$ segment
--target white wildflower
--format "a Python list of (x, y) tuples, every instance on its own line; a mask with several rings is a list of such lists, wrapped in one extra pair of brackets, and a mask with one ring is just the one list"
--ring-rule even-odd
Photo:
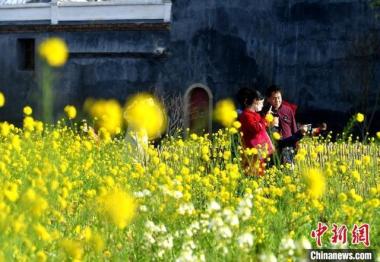
[(168, 236), (164, 239), (163, 240), (160, 244), (160, 248), (161, 247), (168, 250), (172, 249), (173, 245), (173, 237), (169, 235), (170, 236)]
[(240, 206), (237, 211), (237, 213), (241, 218), (244, 221), (248, 220), (251, 216), (251, 209), (246, 207), (241, 208)]
[(261, 254), (259, 257), (259, 261), (262, 262), (277, 262), (277, 258), (271, 253), (267, 253), (265, 254)]
[(238, 244), (239, 247), (243, 249), (247, 249), (253, 246), (253, 236), (252, 234), (247, 232), (239, 236), (237, 240)]
[(154, 238), (150, 233), (146, 232), (145, 231), (144, 236), (145, 243), (154, 244), (156, 242)]
[(144, 196), (150, 196), (151, 194), (151, 192), (149, 190), (145, 189), (141, 192), (143, 192)]
[(299, 245), (301, 249), (312, 249), (312, 246), (310, 242), (306, 237), (302, 237), (300, 241), (299, 240)]
[(147, 206), (143, 205), (142, 204), (139, 208), (140, 211), (143, 212), (147, 212), (148, 210)]
[(232, 237), (232, 233), (231, 229), (228, 226), (224, 226), (220, 228), (218, 234), (219, 232), (219, 235), (223, 238), (230, 238)]
[(157, 256), (157, 257), (162, 258), (164, 256), (165, 252), (165, 250), (161, 249), (159, 251), (158, 249)]
[(286, 237), (281, 240), (280, 247), (279, 246), (280, 251), (287, 251), (288, 255), (290, 256), (294, 255), (294, 251), (296, 248), (296, 246), (294, 240), (289, 237)]
[(156, 225), (150, 220), (149, 220), (145, 222), (145, 229), (146, 227), (149, 231), (153, 232), (155, 231)]
[(186, 214), (190, 215), (194, 214), (195, 210), (195, 209), (192, 203), (184, 203), (180, 205), (177, 211), (180, 215), (184, 215)]
[(164, 226), (166, 225), (161, 224), (160, 226), (159, 224), (159, 228), (158, 232), (166, 233), (167, 231), (166, 227)]
[(208, 208), (208, 212), (210, 212), (210, 213), (214, 211), (217, 211), (221, 209), (220, 205), (215, 201), (211, 201), (209, 204)]
[(134, 192), (133, 194), (135, 198), (143, 198), (144, 196), (143, 192), (137, 191), (139, 192)]
[(209, 224), (209, 228), (212, 229), (218, 228), (223, 226), (224, 224), (223, 220), (219, 217), (216, 217), (212, 219)]
[(185, 228), (186, 236), (187, 236), (191, 238), (193, 235), (193, 230), (192, 232), (191, 228), (187, 228), (186, 230)]
[(173, 192), (173, 196), (175, 199), (179, 199), (183, 197), (183, 193), (179, 191), (175, 191)]
[(238, 227), (239, 225), (239, 219), (237, 215), (234, 214), (230, 217), (229, 222), (232, 227)]
[(199, 254), (198, 257), (198, 261), (203, 262), (207, 261), (206, 260), (205, 256), (202, 252), (202, 254)]

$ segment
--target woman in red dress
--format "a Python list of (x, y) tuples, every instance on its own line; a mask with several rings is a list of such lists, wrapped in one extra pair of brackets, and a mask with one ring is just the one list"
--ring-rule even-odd
[[(263, 109), (264, 98), (259, 91), (251, 89), (245, 89), (244, 92), (238, 92), (244, 94), (239, 97), (240, 103), (244, 109), (240, 115), (239, 120), (241, 124), (241, 130), (243, 134), (242, 141), (245, 148), (257, 148), (258, 153), (254, 155), (253, 159), (249, 161), (246, 156), (244, 166), (248, 173), (255, 173), (259, 175), (264, 175), (265, 161), (275, 150), (272, 142), (266, 130), (269, 124), (259, 113)], [(255, 166), (256, 162), (259, 166)], [(253, 164), (254, 168), (251, 168)]]

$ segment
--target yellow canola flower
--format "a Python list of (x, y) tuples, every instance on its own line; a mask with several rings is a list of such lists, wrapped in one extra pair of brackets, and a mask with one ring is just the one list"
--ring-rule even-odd
[(226, 127), (228, 127), (232, 125), (236, 119), (238, 115), (237, 114), (235, 106), (232, 100), (230, 99), (225, 99), (218, 102), (215, 107), (214, 115), (214, 119), (221, 124)]
[(357, 122), (361, 123), (362, 122), (363, 122), (365, 117), (364, 114), (360, 113), (357, 113), (355, 118)]
[(7, 137), (10, 133), (12, 129), (12, 125), (8, 124), (10, 123), (4, 122), (2, 123), (0, 123), (0, 135), (4, 137)]
[(376, 132), (376, 135), (379, 140), (380, 138), (380, 131)]
[(341, 193), (338, 195), (338, 199), (342, 202), (345, 202), (347, 199), (347, 195), (345, 193)]
[(107, 100), (99, 99), (101, 100), (96, 100), (89, 98), (91, 99), (87, 99), (84, 105), (84, 110), (89, 113), (89, 114), (95, 121), (95, 127), (98, 129), (103, 128), (111, 135), (118, 134), (121, 132), (122, 124), (122, 109), (118, 101), (113, 99)]
[(367, 155), (364, 155), (363, 158), (363, 163), (364, 165), (368, 165), (371, 161), (371, 157)]
[(31, 115), (33, 111), (31, 107), (29, 106), (25, 106), (23, 109), (23, 113), (27, 116)]
[(351, 172), (352, 176), (356, 182), (360, 182), (361, 180), (361, 178), (359, 172), (356, 170), (355, 170)]
[(236, 134), (238, 132), (236, 128), (232, 127), (230, 128), (228, 129), (230, 130), (228, 130), (230, 134)]
[(47, 201), (42, 197), (38, 195), (37, 194), (32, 188), (29, 188), (24, 194), (22, 198), (22, 201), (25, 207), (26, 208), (31, 211), (31, 214), (38, 217), (40, 216), (48, 209), (49, 205)]
[(307, 187), (308, 185), (308, 191), (310, 195), (313, 199), (317, 199), (323, 196), (324, 193), (326, 188), (326, 183), (325, 178), (321, 171), (320, 170), (315, 168), (313, 168), (306, 170), (303, 174), (304, 177), (306, 181)]
[(66, 107), (65, 105), (64, 111), (66, 114), (66, 115), (70, 120), (75, 118), (77, 114), (77, 111), (75, 107), (71, 105), (67, 105)]
[(0, 94), (0, 108), (4, 106), (5, 102), (5, 97), (3, 93), (1, 91)]
[(42, 132), (44, 128), (43, 122), (39, 121), (34, 121), (34, 127), (37, 132)]
[(34, 226), (34, 229), (36, 233), (41, 240), (46, 241), (48, 242), (52, 240), (52, 238), (50, 234), (43, 225), (39, 224), (38, 224)]
[(68, 48), (65, 42), (61, 39), (57, 37), (53, 37), (45, 40), (39, 45), (39, 49), (38, 50), (41, 57), (46, 60), (49, 65), (55, 67), (59, 67), (63, 66), (66, 62), (68, 58)]
[(70, 257), (74, 260), (81, 260), (82, 256), (83, 256), (84, 252), (83, 248), (80, 242), (78, 241), (65, 239), (61, 242), (61, 246), (69, 257)]
[(120, 190), (117, 190), (110, 192), (99, 198), (100, 209), (103, 214), (120, 229), (123, 229), (130, 224), (135, 215), (136, 211), (137, 205), (134, 199), (127, 193)]
[(21, 149), (21, 140), (19, 136), (17, 135), (16, 135), (12, 137), (11, 142), (11, 143), (13, 147), (16, 151), (20, 151)]
[(144, 136), (146, 135), (150, 139), (154, 139), (158, 137), (166, 130), (167, 124), (167, 118), (165, 110), (159, 101), (151, 95), (146, 93), (140, 93), (128, 99), (125, 106), (124, 117), (126, 121), (128, 128), (129, 129), (138, 133)]
[(111, 140), (111, 135), (106, 128), (102, 127), (99, 130), (99, 136), (101, 140), (107, 143), (109, 143)]
[(14, 202), (19, 198), (18, 187), (18, 185), (14, 183), (13, 183), (11, 184), (10, 184), (5, 188), (4, 193), (5, 196), (9, 201)]
[(238, 121), (234, 121), (232, 126), (237, 129), (239, 129), (241, 127), (241, 123)]
[(269, 114), (266, 114), (265, 119), (268, 123), (272, 123), (274, 119), (273, 115), (271, 113), (267, 113)]
[(34, 131), (34, 127), (35, 125), (33, 117), (29, 116), (26, 116), (23, 120), (23, 126), (25, 130), (30, 131)]
[(36, 257), (39, 262), (43, 262), (47, 261), (47, 254), (46, 256), (45, 252), (40, 250), (40, 251), (37, 252)]
[(276, 140), (280, 140), (281, 138), (281, 137), (280, 133), (276, 132), (275, 132), (272, 134), (274, 139)]

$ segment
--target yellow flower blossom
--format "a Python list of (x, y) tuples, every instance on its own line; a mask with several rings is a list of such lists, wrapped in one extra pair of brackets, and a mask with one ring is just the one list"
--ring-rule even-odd
[(306, 182), (308, 186), (309, 193), (312, 198), (317, 199), (323, 196), (326, 186), (325, 178), (321, 171), (315, 168), (311, 168), (311, 169), (306, 170), (303, 175), (306, 180)]
[(232, 127), (229, 128), (229, 133), (232, 134), (232, 135), (237, 133), (238, 132), (236, 128)]
[(281, 139), (281, 135), (277, 132), (275, 132), (272, 134), (274, 139), (276, 140), (280, 140)]
[(361, 180), (361, 178), (359, 172), (356, 170), (355, 170), (351, 172), (351, 174), (355, 180), (356, 182), (360, 182)]
[(4, 106), (5, 104), (5, 97), (3, 93), (1, 91), (0, 94), (0, 108)]
[(147, 135), (149, 139), (154, 139), (158, 137), (166, 130), (167, 124), (167, 118), (165, 110), (160, 102), (155, 98), (151, 95), (146, 93), (141, 93), (131, 97), (126, 103), (124, 113), (124, 118), (126, 122), (129, 129), (135, 131), (140, 134)]
[(56, 37), (52, 37), (43, 41), (39, 46), (38, 50), (41, 57), (46, 60), (49, 65), (55, 67), (59, 67), (63, 66), (66, 62), (68, 58), (68, 49), (66, 43), (61, 39)]
[(39, 262), (43, 262), (47, 261), (47, 256), (45, 252), (40, 250), (41, 251), (38, 251), (36, 255), (37, 259)]
[(37, 132), (41, 133), (43, 131), (44, 127), (43, 122), (39, 121), (34, 121), (34, 128), (36, 131)]
[(345, 202), (347, 199), (347, 195), (345, 193), (341, 193), (338, 195), (338, 199), (342, 202)]
[(101, 210), (118, 228), (123, 229), (130, 224), (135, 215), (137, 205), (134, 199), (126, 193), (120, 190), (115, 190), (115, 191), (108, 193), (104, 196), (99, 199)]
[(122, 126), (122, 109), (118, 101), (112, 99), (110, 100), (102, 100), (87, 99), (84, 105), (84, 110), (89, 113), (89, 114), (95, 121), (95, 127), (98, 129), (103, 128), (111, 135), (117, 134), (121, 132)]
[(25, 106), (23, 109), (23, 113), (27, 116), (31, 115), (33, 111), (31, 107), (29, 106)]
[(61, 245), (64, 250), (68, 256), (75, 260), (81, 260), (82, 257), (84, 253), (84, 250), (80, 242), (78, 241), (66, 239), (61, 242)]
[(348, 168), (344, 165), (340, 165), (339, 168), (339, 169), (342, 173), (346, 173), (347, 169)]
[(1, 136), (6, 137), (10, 134), (12, 128), (10, 124), (6, 122), (2, 122), (4, 123), (0, 123), (0, 132)]
[(29, 116), (26, 116), (23, 121), (23, 125), (24, 129), (30, 131), (30, 132), (34, 131), (34, 127), (35, 125), (33, 117)]
[(237, 117), (237, 114), (235, 106), (232, 100), (228, 99), (226, 99), (218, 102), (215, 107), (214, 115), (214, 119), (221, 124), (226, 127), (228, 127), (232, 125)]
[(363, 164), (366, 165), (370, 164), (371, 160), (371, 157), (367, 155), (364, 155), (362, 161), (363, 159)]
[(273, 115), (269, 113), (267, 115), (266, 113), (265, 119), (268, 123), (272, 123), (274, 119)]
[(69, 118), (67, 119), (74, 119), (76, 117), (77, 113), (77, 111), (75, 107), (71, 105), (67, 105), (66, 107), (65, 105), (64, 112), (65, 112), (67, 117)]
[(50, 233), (49, 233), (43, 225), (39, 224), (38, 224), (34, 226), (34, 229), (37, 235), (41, 240), (46, 241), (48, 242), (52, 240)]
[(19, 196), (18, 189), (18, 185), (14, 183), (11, 183), (5, 188), (4, 193), (5, 196), (9, 201), (14, 202), (17, 200), (18, 200)]
[(239, 129), (241, 127), (241, 123), (238, 121), (234, 121), (232, 125), (234, 128)]
[(363, 122), (365, 117), (364, 114), (360, 113), (357, 113), (355, 117), (356, 121), (360, 123)]

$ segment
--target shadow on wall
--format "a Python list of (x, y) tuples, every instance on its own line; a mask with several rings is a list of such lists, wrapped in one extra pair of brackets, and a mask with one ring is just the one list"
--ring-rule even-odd
[(213, 93), (214, 101), (230, 96), (237, 92), (239, 86), (249, 84), (261, 86), (265, 86), (269, 83), (268, 78), (264, 77), (254, 58), (250, 57), (247, 51), (246, 42), (242, 39), (238, 37), (223, 34), (213, 29), (201, 29), (193, 36), (189, 42), (183, 41), (172, 42), (170, 47), (171, 55), (160, 71), (162, 85), (170, 89), (176, 90), (181, 89), (183, 94), (191, 84), (202, 83), (208, 86)]
[[(261, 87), (266, 86), (269, 82), (267, 78), (260, 74), (260, 70), (255, 59), (249, 56), (247, 51), (246, 42), (242, 39), (238, 37), (224, 34), (212, 29), (205, 29), (197, 32), (194, 36), (191, 42), (191, 48), (198, 51), (196, 55), (204, 58), (198, 61), (204, 61), (204, 65), (202, 66), (208, 86), (215, 92), (214, 96), (218, 99), (232, 94), (237, 91), (240, 85), (245, 84), (250, 84)], [(192, 64), (193, 67), (198, 65), (196, 64)]]

